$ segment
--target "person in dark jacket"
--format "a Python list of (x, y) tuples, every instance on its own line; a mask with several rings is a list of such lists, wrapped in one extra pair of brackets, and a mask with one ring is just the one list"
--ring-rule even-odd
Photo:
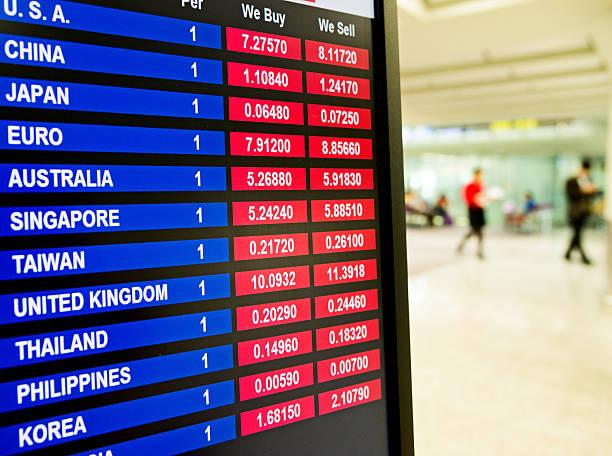
[(584, 160), (580, 169), (577, 175), (567, 180), (566, 185), (566, 193), (568, 205), (568, 220), (573, 230), (573, 234), (565, 256), (565, 260), (570, 260), (573, 251), (578, 250), (584, 264), (591, 264), (590, 260), (586, 254), (582, 246), (582, 231), (586, 223), (591, 212), (591, 198), (597, 191), (597, 187), (589, 180), (590, 170), (590, 161)]

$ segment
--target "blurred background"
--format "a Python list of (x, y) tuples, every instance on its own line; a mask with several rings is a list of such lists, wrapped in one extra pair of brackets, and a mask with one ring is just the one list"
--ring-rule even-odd
[[(612, 184), (612, 124), (612, 0), (398, 0), (403, 126), (413, 377), (415, 448), (418, 455), (612, 455), (612, 275), (608, 266), (612, 251), (612, 236), (606, 228), (612, 216), (607, 190)], [(584, 264), (576, 250), (569, 262), (564, 257), (573, 233), (568, 224), (567, 181), (577, 176), (585, 158), (590, 164), (590, 174), (575, 181), (592, 187), (581, 241), (591, 265)], [(457, 246), (470, 229), (465, 193), (477, 167), (482, 173), (486, 225), (481, 259), (476, 237), (470, 238), (460, 254)]]

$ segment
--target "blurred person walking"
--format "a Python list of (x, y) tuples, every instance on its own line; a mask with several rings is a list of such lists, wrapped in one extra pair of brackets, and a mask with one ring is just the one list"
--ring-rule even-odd
[(598, 189), (590, 180), (590, 161), (584, 160), (581, 167), (576, 176), (571, 178), (566, 181), (566, 193), (568, 204), (568, 220), (573, 230), (573, 234), (565, 256), (565, 260), (570, 260), (572, 252), (577, 249), (581, 255), (582, 261), (585, 265), (590, 265), (591, 263), (582, 246), (582, 231), (588, 219), (591, 212), (591, 197), (597, 193)]
[(469, 238), (475, 235), (478, 240), (478, 247), (477, 254), (479, 259), (484, 259), (483, 242), (483, 228), (486, 224), (485, 215), (485, 188), (482, 179), (482, 170), (477, 167), (474, 172), (472, 181), (464, 187), (463, 195), (468, 211), (470, 230), (462, 239), (457, 249), (458, 253), (462, 253), (464, 247)]

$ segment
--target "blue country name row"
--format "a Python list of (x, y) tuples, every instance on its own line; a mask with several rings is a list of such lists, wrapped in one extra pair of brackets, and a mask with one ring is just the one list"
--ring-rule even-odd
[(26, 279), (27, 278), (130, 270), (216, 263), (229, 261), (229, 243), (227, 238), (123, 244), (101, 245), (57, 248), (4, 251), (0, 252), (0, 280)]
[(176, 204), (130, 204), (126, 205), (100, 206), (20, 207), (0, 208), (0, 236), (14, 236), (48, 234), (127, 231), (134, 230), (148, 230), (213, 227), (227, 226), (227, 203), (178, 203)]
[(116, 126), (15, 121), (0, 121), (0, 130), (7, 134), (0, 134), (0, 149), (25, 150), (46, 150), (69, 151), (127, 153), (187, 154), (194, 155), (225, 155), (225, 142), (224, 133), (220, 131), (206, 131)]
[(98, 33), (197, 46), (221, 49), (221, 27), (216, 25), (193, 21), (189, 21), (143, 13), (64, 1), (39, 0), (35, 1), (23, 0), (5, 0), (4, 8), (0, 9), (0, 19), (4, 20)]
[(223, 191), (227, 190), (226, 179), (226, 169), (222, 167), (155, 166), (91, 165), (40, 165), (18, 164), (0, 164), (0, 193), (103, 192), (186, 191)]
[(67, 110), (127, 114), (213, 119), (222, 120), (224, 117), (223, 96), (119, 87), (74, 83), (57, 82), (0, 77), (0, 106)]

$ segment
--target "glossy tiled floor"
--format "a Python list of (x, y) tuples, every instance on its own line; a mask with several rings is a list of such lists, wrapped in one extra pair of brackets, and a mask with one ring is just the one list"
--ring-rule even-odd
[(612, 456), (612, 308), (602, 304), (605, 287), (605, 246), (603, 236), (589, 232), (587, 248), (597, 265), (590, 267), (561, 260), (567, 233), (558, 233), (547, 238), (523, 236), (490, 236), (487, 242), (487, 260), (481, 263), (474, 256), (475, 244), (469, 245), (463, 257), (457, 258), (454, 252), (460, 230), (408, 231), (414, 410), (416, 455), (420, 456), (537, 455), (569, 455)]

